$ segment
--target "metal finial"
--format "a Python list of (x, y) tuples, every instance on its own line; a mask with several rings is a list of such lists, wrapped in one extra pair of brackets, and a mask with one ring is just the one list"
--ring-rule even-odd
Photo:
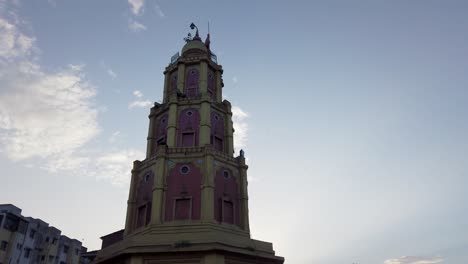
[(192, 30), (196, 29), (196, 32), (195, 37), (198, 37), (199, 35), (199, 31), (197, 26), (192, 22), (190, 26), (190, 27)]

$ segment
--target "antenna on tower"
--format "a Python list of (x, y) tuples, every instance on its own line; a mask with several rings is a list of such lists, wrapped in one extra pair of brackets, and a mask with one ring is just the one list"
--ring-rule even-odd
[(210, 23), (208, 19), (208, 35), (210, 32)]

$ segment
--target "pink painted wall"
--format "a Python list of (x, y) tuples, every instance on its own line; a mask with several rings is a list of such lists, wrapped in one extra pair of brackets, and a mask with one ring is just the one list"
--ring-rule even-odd
[(188, 97), (194, 97), (198, 95), (198, 91), (199, 73), (197, 69), (195, 68), (189, 68), (186, 75), (185, 92)]
[[(237, 182), (235, 177), (232, 176), (232, 172), (229, 170), (224, 168), (220, 168), (216, 173), (215, 180), (215, 199), (214, 203), (215, 213), (215, 219), (220, 222), (224, 222), (232, 224), (238, 225), (240, 224), (239, 195), (239, 191)], [(226, 171), (229, 173), (229, 177), (225, 177), (224, 172)], [(224, 220), (223, 217), (223, 209), (224, 211)]]
[(179, 147), (190, 147), (199, 145), (199, 131), (200, 117), (199, 112), (195, 109), (187, 109), (183, 111), (179, 114), (177, 145)]
[[(166, 184), (168, 188), (165, 194), (165, 221), (181, 220), (186, 219), (200, 219), (201, 197), (201, 182), (202, 176), (199, 168), (190, 163), (178, 163), (169, 173)], [(188, 173), (184, 174), (180, 171), (184, 165), (190, 167)], [(176, 199), (178, 201), (178, 205), (176, 208)]]
[(224, 121), (222, 117), (219, 113), (215, 112), (211, 112), (211, 135), (210, 140), (215, 149), (219, 151), (223, 151), (224, 147)]
[(137, 228), (147, 225), (150, 221), (151, 217), (152, 197), (153, 199), (152, 188), (154, 180), (154, 174), (150, 171), (145, 173), (138, 183), (138, 187), (136, 201), (136, 208), (137, 208), (136, 212), (137, 216), (136, 227)]

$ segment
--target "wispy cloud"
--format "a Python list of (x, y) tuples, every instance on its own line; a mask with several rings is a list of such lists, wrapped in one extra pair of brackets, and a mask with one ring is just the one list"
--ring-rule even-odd
[(235, 84), (239, 83), (238, 82), (238, 80), (237, 76), (235, 76), (232, 78), (232, 82)]
[(138, 16), (142, 15), (144, 11), (144, 7), (145, 1), (143, 0), (128, 0), (128, 2), (131, 8), (132, 13), (137, 16)]
[(128, 1), (132, 15), (132, 16), (128, 21), (128, 28), (133, 32), (139, 32), (143, 31), (147, 29), (145, 25), (140, 22), (138, 22), (135, 18), (140, 16), (144, 13), (144, 9), (145, 1), (143, 0), (128, 0)]
[(84, 65), (70, 65), (66, 68), (58, 71), (52, 72), (45, 71), (35, 60), (35, 38), (22, 33), (16, 24), (0, 17), (0, 84), (1, 88), (0, 93), (0, 149), (11, 159), (16, 161), (38, 157), (46, 161), (42, 166), (52, 171), (77, 166), (86, 160), (75, 155), (83, 145), (99, 134), (100, 130), (97, 121), (97, 115), (98, 111), (92, 101), (96, 94), (95, 88), (87, 81), (83, 72)]
[(439, 257), (428, 258), (412, 256), (402, 256), (402, 257), (394, 259), (389, 259), (384, 261), (384, 264), (432, 264), (443, 263), (443, 258)]
[(133, 90), (133, 95), (138, 98), (142, 98), (143, 97), (143, 93), (141, 91), (137, 90), (135, 90), (134, 92)]
[[(21, 21), (13, 11), (1, 12), (7, 3), (0, 3), (0, 153), (13, 161), (21, 161), (29, 167), (38, 167), (53, 172), (61, 172), (79, 175), (88, 175), (107, 179), (112, 183), (118, 185), (128, 183), (133, 160), (144, 157), (144, 153), (138, 150), (130, 149), (115, 151), (109, 151), (105, 149), (90, 149), (88, 144), (100, 134), (101, 130), (97, 119), (100, 107), (94, 103), (97, 92), (95, 87), (87, 80), (84, 71), (86, 65), (75, 65), (71, 64), (64, 68), (56, 71), (49, 71), (42, 68), (37, 62), (39, 50), (35, 45), (35, 37), (24, 34), (19, 28), (15, 21)], [(114, 132), (110, 139), (115, 141), (121, 132)], [(14, 16), (9, 20), (8, 15)]]
[(130, 19), (128, 23), (128, 26), (131, 31), (135, 32), (139, 32), (143, 31), (147, 29), (146, 26), (132, 19)]
[(118, 75), (117, 74), (112, 68), (103, 61), (101, 61), (100, 64), (101, 66), (108, 75), (113, 79), (117, 78)]
[(235, 131), (234, 134), (234, 147), (236, 152), (240, 150), (241, 148), (245, 147), (247, 142), (248, 136), (248, 124), (246, 120), (249, 116), (249, 114), (237, 106), (233, 106), (231, 110), (232, 110), (233, 115), (232, 120), (233, 118), (233, 127)]
[(109, 140), (108, 138), (109, 143), (113, 144), (118, 141), (121, 136), (121, 132), (119, 131), (115, 131), (109, 138)]
[(155, 9), (156, 13), (160, 18), (164, 18), (165, 16), (165, 14), (162, 10), (160, 6), (156, 3), (155, 5)]
[(109, 152), (101, 156), (97, 159), (96, 166), (97, 170), (93, 171), (93, 175), (99, 179), (105, 179), (117, 185), (121, 185), (128, 184), (130, 177), (133, 161), (143, 158), (145, 154), (141, 151), (133, 149), (128, 149), (126, 150), (118, 150)]
[(143, 99), (143, 94), (141, 91), (137, 90), (135, 90), (134, 92), (133, 90), (133, 95), (136, 97), (135, 100), (129, 103), (128, 108), (131, 109), (137, 107), (148, 107), (154, 104), (149, 100), (147, 100)]
[(109, 76), (112, 76), (110, 77), (114, 79), (118, 76), (117, 75), (113, 70), (109, 68), (108, 70), (107, 68), (107, 72)]

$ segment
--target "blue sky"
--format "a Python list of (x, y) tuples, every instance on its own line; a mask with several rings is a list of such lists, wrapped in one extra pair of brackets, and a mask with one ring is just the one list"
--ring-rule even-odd
[(89, 249), (99, 248), (99, 236), (123, 228), (132, 160), (144, 158), (150, 105), (162, 97), (163, 71), (171, 56), (181, 50), (190, 22), (196, 22), (204, 38), (210, 20), (212, 47), (224, 69), (224, 95), (235, 107), (236, 147), (245, 149), (249, 165), (250, 218), (253, 238), (274, 242), (276, 253), (285, 257), (287, 263), (305, 263), (459, 264), (468, 262), (468, 207), (466, 189), (468, 182), (468, 74), (468, 1), (397, 1), (372, 0), (340, 1), (124, 1), (48, 1), (0, 0), (0, 203), (13, 203), (23, 209), (23, 214), (41, 218), (62, 230), (64, 234), (82, 240)]

